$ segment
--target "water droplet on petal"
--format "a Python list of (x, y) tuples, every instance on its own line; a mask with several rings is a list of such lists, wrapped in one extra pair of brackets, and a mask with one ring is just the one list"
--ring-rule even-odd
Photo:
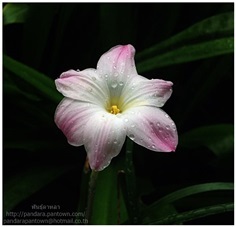
[(117, 81), (115, 80), (111, 82), (111, 84), (112, 88), (116, 88), (117, 86)]
[(133, 128), (136, 126), (133, 124), (130, 126)]
[(165, 113), (165, 117), (169, 118), (170, 117), (166, 114)]
[(168, 130), (170, 130), (170, 126), (167, 125), (166, 128)]
[(175, 132), (176, 130), (176, 128), (174, 123), (170, 124), (172, 125), (172, 128)]
[(156, 148), (155, 145), (152, 145), (152, 149), (155, 149)]
[(119, 83), (120, 86), (123, 86), (124, 84), (123, 80), (122, 82), (121, 80)]
[(130, 121), (126, 118), (123, 120), (126, 122)]
[(79, 72), (81, 70), (77, 69), (76, 71)]
[(157, 127), (160, 127), (160, 123), (158, 122), (156, 123)]
[(132, 141), (133, 140), (135, 139), (135, 136), (132, 134), (130, 134), (129, 137)]
[(114, 140), (113, 143), (116, 144), (119, 142), (116, 140)]

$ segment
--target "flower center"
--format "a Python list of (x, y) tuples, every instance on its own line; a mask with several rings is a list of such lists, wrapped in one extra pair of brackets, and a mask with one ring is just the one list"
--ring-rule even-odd
[(112, 105), (110, 111), (111, 114), (115, 114), (115, 115), (121, 112), (119, 108), (115, 105)]

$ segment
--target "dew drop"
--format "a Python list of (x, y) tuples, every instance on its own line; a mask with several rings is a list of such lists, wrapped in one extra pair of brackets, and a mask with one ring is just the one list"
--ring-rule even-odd
[(133, 124), (130, 126), (133, 128), (136, 126)]
[(123, 120), (126, 122), (130, 121), (126, 118)]
[(77, 69), (76, 71), (79, 72), (81, 70)]
[(132, 141), (133, 140), (135, 139), (135, 136), (132, 134), (130, 134), (129, 137)]
[(152, 145), (152, 149), (155, 149), (156, 148), (155, 145)]
[(172, 128), (175, 132), (176, 130), (176, 128), (174, 123), (170, 124), (172, 125)]
[(118, 67), (114, 66), (112, 67), (115, 69)]
[(160, 127), (160, 123), (158, 122), (156, 123), (157, 127)]
[(93, 91), (92, 88), (87, 88), (88, 93), (89, 92), (92, 92)]
[(124, 84), (123, 80), (122, 82), (121, 80), (119, 83), (120, 86), (123, 86)]
[(167, 125), (166, 128), (168, 130), (170, 130), (170, 126)]
[(131, 88), (133, 91), (134, 87), (134, 86), (132, 86)]
[(116, 144), (119, 142), (116, 140), (114, 140), (113, 143)]
[(111, 86), (112, 88), (116, 88), (117, 86), (117, 81), (115, 80), (111, 82)]
[(166, 113), (165, 116), (166, 118), (170, 118), (169, 117)]

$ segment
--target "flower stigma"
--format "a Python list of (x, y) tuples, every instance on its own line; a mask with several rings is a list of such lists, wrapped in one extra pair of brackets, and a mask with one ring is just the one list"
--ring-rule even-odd
[(110, 111), (111, 114), (115, 114), (115, 115), (121, 112), (119, 108), (115, 105), (112, 105)]

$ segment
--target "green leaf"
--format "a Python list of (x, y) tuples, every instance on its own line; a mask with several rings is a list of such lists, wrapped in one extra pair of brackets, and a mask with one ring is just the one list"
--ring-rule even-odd
[(179, 139), (179, 144), (184, 147), (189, 148), (195, 148), (201, 146), (205, 146), (214, 152), (216, 156), (220, 157), (230, 153), (230, 152), (233, 153), (234, 143), (234, 126), (230, 124), (222, 124), (218, 125), (206, 126), (194, 129), (181, 135)]
[(59, 4), (58, 11), (58, 21), (56, 27), (55, 37), (57, 37), (54, 41), (52, 47), (52, 52), (50, 60), (49, 68), (50, 69), (48, 70), (53, 72), (53, 70), (57, 69), (58, 65), (59, 63), (60, 65), (60, 58), (63, 51), (62, 49), (64, 40), (67, 35), (67, 30), (66, 30), (69, 26), (71, 17), (74, 16), (74, 13), (78, 13), (77, 9), (74, 4)]
[(8, 56), (4, 55), (3, 58), (3, 64), (4, 68), (13, 73), (18, 77), (26, 82), (31, 86), (41, 93), (41, 95), (52, 101), (57, 103), (62, 99), (62, 95), (56, 90), (54, 82), (48, 77), (41, 73), (13, 59)]
[(70, 167), (51, 167), (44, 166), (43, 168), (41, 167), (36, 167), (32, 169), (25, 171), (26, 172), (21, 172), (5, 181), (4, 184), (4, 196), (3, 200), (4, 208), (4, 215), (5, 215), (7, 211), (11, 211), (15, 206), (27, 198), (31, 195), (39, 190), (56, 178), (70, 169)]
[(204, 41), (215, 39), (221, 37), (233, 36), (234, 32), (234, 12), (228, 12), (222, 14), (216, 15), (199, 22), (191, 26), (185, 30), (160, 43), (153, 46), (144, 50), (136, 55), (137, 62), (138, 60), (147, 58), (154, 55), (158, 55), (162, 52), (166, 52), (176, 47), (184, 46), (191, 43), (196, 43), (202, 40), (206, 40)]
[(8, 83), (10, 84), (5, 83), (5, 82), (4, 80), (3, 89), (5, 94), (9, 96), (16, 96), (21, 95), (29, 100), (35, 101), (36, 102), (41, 100), (37, 95), (31, 94), (27, 92), (25, 92), (20, 89), (16, 86), (16, 84), (11, 83), (13, 84)]
[(159, 220), (153, 221), (151, 223), (147, 223), (145, 224), (160, 225), (166, 225), (183, 223), (189, 221), (196, 219), (201, 218), (212, 215), (216, 215), (222, 213), (229, 212), (234, 210), (234, 203), (227, 203), (225, 204), (219, 204), (202, 208), (197, 209), (181, 213), (177, 214), (169, 215), (169, 216)]
[[(196, 114), (199, 110), (199, 106), (203, 106), (207, 104), (212, 98), (212, 91), (220, 89), (216, 86), (221, 86), (221, 83), (226, 80), (231, 79), (233, 80), (233, 57), (230, 55), (224, 55), (219, 58), (215, 58), (209, 59), (198, 64), (193, 68), (193, 71), (189, 72), (188, 77), (184, 84), (184, 88), (182, 90), (179, 94), (179, 98), (175, 104), (177, 108), (175, 108), (174, 113), (176, 120), (178, 119), (178, 127), (181, 128), (183, 124), (188, 123), (191, 117), (195, 117)], [(191, 98), (191, 102), (188, 102), (188, 105), (183, 101), (186, 97), (186, 93)]]
[(29, 5), (24, 3), (9, 3), (5, 5), (3, 9), (3, 24), (5, 25), (15, 23), (24, 23), (27, 17), (29, 9)]
[(233, 53), (234, 51), (234, 37), (229, 37), (227, 38), (222, 38), (191, 45), (187, 45), (166, 53), (158, 55), (143, 61), (137, 64), (138, 71), (141, 73), (152, 70), (162, 67), (171, 65), (176, 64), (184, 63), (206, 58), (213, 57), (225, 54)]
[[(4, 139), (4, 144), (3, 148), (6, 149), (23, 149), (27, 151), (37, 152), (36, 151), (42, 152), (42, 150), (45, 150), (56, 149), (59, 151), (63, 149), (66, 149), (56, 140), (51, 140), (40, 138), (39, 139), (35, 138), (29, 138), (31, 137), (26, 138), (22, 136), (18, 136), (18, 137), (14, 134), (16, 134), (16, 132), (20, 133), (17, 135), (20, 135), (24, 133), (25, 132), (27, 133), (32, 132), (32, 133), (36, 138), (37, 134), (37, 131), (25, 130), (21, 130), (16, 129), (12, 130), (8, 130), (10, 131), (6, 134), (10, 134), (10, 132), (13, 132), (12, 137), (8, 136), (8, 137)], [(13, 137), (13, 134), (16, 136)]]
[(122, 159), (118, 160), (114, 160), (107, 168), (100, 172), (97, 181), (96, 189), (95, 193), (93, 210), (91, 220), (91, 224), (102, 225), (108, 224), (110, 225), (124, 222), (127, 218), (127, 212), (124, 203), (123, 198), (118, 198), (118, 192), (117, 175), (119, 171), (122, 167), (123, 160)]
[[(131, 4), (119, 4), (101, 3), (100, 6), (100, 40), (99, 45), (101, 45), (103, 50), (105, 50), (120, 43), (132, 43), (135, 41), (137, 26), (137, 18), (136, 9), (135, 5)], [(109, 39), (105, 38), (109, 36)]]
[(142, 215), (144, 220), (144, 223), (149, 222), (150, 222), (155, 214), (162, 210), (167, 206), (174, 203), (175, 202), (186, 197), (200, 193), (212, 191), (221, 190), (231, 190), (235, 189), (233, 183), (215, 182), (217, 183), (208, 183), (196, 185), (181, 189), (169, 194), (168, 195), (163, 197), (142, 211)]
[[(30, 6), (28, 15), (27, 19), (24, 24), (24, 28), (22, 36), (22, 41), (21, 50), (22, 54), (21, 58), (23, 62), (32, 67), (39, 70), (42, 65), (46, 66), (49, 62), (45, 62), (44, 56), (51, 56), (50, 39), (50, 37), (53, 33), (53, 26), (56, 22), (56, 13), (58, 13), (58, 8), (60, 4), (45, 3), (35, 4), (31, 3)], [(58, 38), (53, 36), (55, 40)]]

